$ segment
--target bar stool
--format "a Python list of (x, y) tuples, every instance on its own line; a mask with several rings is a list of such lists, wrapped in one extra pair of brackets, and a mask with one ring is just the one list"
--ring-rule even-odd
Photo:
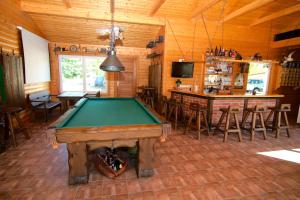
[(154, 100), (155, 92), (155, 88), (148, 87), (144, 87), (144, 92), (145, 90), (144, 95), (145, 95), (144, 99), (145, 97), (145, 102), (146, 104), (151, 106), (151, 108), (154, 108)]
[(167, 117), (168, 109), (168, 101), (169, 101), (167, 97), (165, 96), (161, 96), (160, 99), (161, 103), (160, 101), (162, 107), (161, 112), (162, 115), (166, 117)]
[[(197, 103), (190, 103), (189, 110), (190, 111), (189, 116), (188, 122), (187, 122), (184, 134), (185, 134), (188, 132), (189, 128), (192, 123), (193, 118), (196, 117), (197, 126), (198, 136), (198, 140), (200, 140), (200, 136), (201, 132), (206, 131), (207, 131), (208, 135), (210, 135), (209, 130), (207, 118), (207, 109), (205, 108), (201, 108), (201, 106)], [(204, 123), (204, 128), (201, 128), (201, 115)]]
[(12, 138), (13, 144), (15, 148), (17, 145), (15, 134), (14, 126), (13, 124), (14, 118), (18, 124), (20, 131), (22, 131), (26, 139), (30, 139), (30, 137), (27, 132), (26, 129), (19, 116), (19, 112), (22, 111), (22, 108), (16, 107), (1, 107), (1, 111), (5, 116), (6, 120), (5, 124), (7, 124), (4, 126), (8, 126), (8, 131)]
[[(225, 133), (224, 134), (223, 142), (225, 142), (227, 141), (228, 133), (237, 133), (238, 135), (239, 142), (242, 142), (241, 130), (239, 124), (237, 116), (240, 112), (240, 111), (239, 107), (233, 106), (229, 106), (226, 108), (222, 108), (219, 110), (223, 113), (222, 114), (217, 124), (216, 129), (221, 131)], [(226, 117), (224, 130), (221, 129), (222, 123), (225, 117)], [(231, 120), (232, 116), (234, 118), (234, 122), (235, 123), (231, 124)]]
[(182, 114), (183, 112), (183, 104), (180, 102), (176, 101), (176, 99), (170, 99), (168, 102), (169, 111), (168, 116), (169, 121), (173, 113), (174, 116), (175, 114), (175, 121), (174, 128), (176, 132), (177, 129), (177, 125), (179, 114)]
[(151, 108), (154, 108), (154, 98), (155, 97), (146, 95), (145, 98), (145, 102), (148, 106), (149, 104)]
[[(281, 104), (280, 108), (273, 107), (269, 107), (267, 108), (271, 110), (265, 122), (267, 128), (271, 128), (274, 132), (274, 128), (276, 130), (276, 134), (275, 137), (278, 138), (281, 129), (286, 129), (287, 135), (289, 137), (290, 137), (289, 128), (289, 124), (288, 120), (287, 113), (291, 111), (291, 104)], [(273, 115), (274, 114), (272, 125), (269, 126), (268, 123)], [(283, 119), (285, 125), (283, 125), (281, 124), (282, 120), (281, 117), (283, 113), (284, 118)]]
[[(251, 135), (250, 140), (253, 141), (254, 137), (256, 131), (262, 131), (264, 139), (267, 139), (266, 134), (266, 129), (263, 117), (263, 113), (267, 112), (266, 106), (261, 104), (258, 104), (254, 106), (256, 107), (251, 108), (247, 108), (245, 109), (245, 113), (242, 120), (241, 127), (243, 129), (247, 129), (245, 126), (248, 118), (252, 113), (251, 123), (250, 121), (251, 125), (250, 128), (247, 130), (250, 130)], [(256, 121), (257, 119), (258, 116), (260, 122), (260, 126), (256, 126), (258, 125)]]

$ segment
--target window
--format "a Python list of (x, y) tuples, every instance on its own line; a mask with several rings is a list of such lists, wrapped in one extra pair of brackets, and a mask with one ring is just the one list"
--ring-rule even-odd
[(61, 85), (62, 91), (77, 91), (94, 92), (101, 91), (101, 93), (107, 93), (107, 75), (105, 71), (99, 69), (99, 65), (104, 61), (105, 57), (80, 56), (68, 56), (62, 55), (64, 56), (60, 56), (59, 62), (60, 62), (61, 81)]
[(250, 63), (248, 76), (247, 89), (247, 93), (266, 94), (267, 90), (269, 75), (269, 73), (270, 69), (269, 64), (263, 63), (258, 63), (252, 62), (254, 63)]

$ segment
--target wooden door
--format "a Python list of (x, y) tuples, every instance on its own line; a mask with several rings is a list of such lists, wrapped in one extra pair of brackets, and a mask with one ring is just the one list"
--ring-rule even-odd
[(118, 76), (117, 87), (117, 96), (120, 97), (134, 97), (136, 89), (135, 90), (136, 84), (136, 72), (135, 61), (134, 57), (119, 57), (120, 60), (124, 66), (125, 67), (125, 71), (119, 72)]
[(23, 69), (22, 58), (17, 56), (11, 55), (2, 55), (0, 59), (1, 75), (1, 84), (0, 88), (1, 92), (1, 102), (9, 106), (23, 107), (25, 104), (24, 82), (23, 73)]

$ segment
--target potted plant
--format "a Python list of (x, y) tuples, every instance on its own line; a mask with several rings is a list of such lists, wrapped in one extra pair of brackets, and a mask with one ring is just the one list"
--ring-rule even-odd
[(182, 83), (180, 79), (177, 79), (176, 82), (176, 87), (179, 88), (181, 83)]

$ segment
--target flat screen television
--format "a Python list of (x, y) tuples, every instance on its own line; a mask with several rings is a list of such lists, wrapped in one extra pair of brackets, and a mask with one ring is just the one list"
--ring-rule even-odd
[(195, 62), (172, 62), (172, 77), (183, 78), (191, 78), (193, 77), (194, 63)]

